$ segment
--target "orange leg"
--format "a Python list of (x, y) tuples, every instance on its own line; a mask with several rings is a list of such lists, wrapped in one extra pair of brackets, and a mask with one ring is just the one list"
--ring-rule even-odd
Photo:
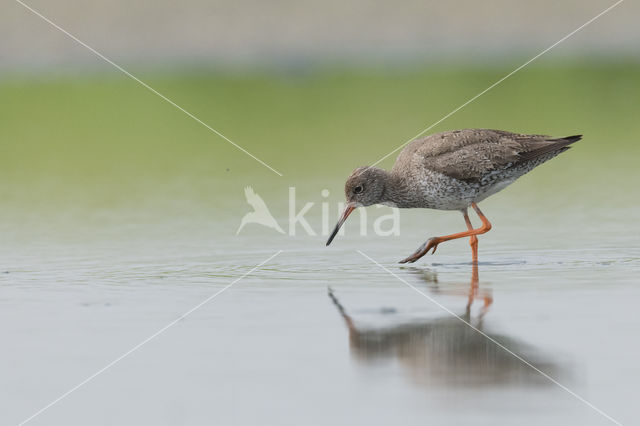
[[(475, 203), (471, 203), (472, 208), (475, 210), (482, 222), (482, 226), (474, 230), (465, 211), (465, 219), (469, 228), (469, 230), (445, 236), (431, 238), (410, 256), (399, 263), (412, 263), (416, 261), (432, 250), (432, 255), (436, 251), (438, 244), (447, 241), (467, 237), (472, 237), (471, 242), (473, 259), (474, 263), (477, 263), (477, 239), (476, 235), (484, 234), (491, 229), (491, 224)], [(475, 238), (475, 244), (473, 239), (473, 238)]]
[[(476, 235), (470, 235), (470, 244), (472, 251), (472, 263), (477, 266), (478, 260), (478, 239)], [(466, 224), (469, 231), (473, 231), (473, 226), (470, 220), (466, 210), (463, 213)]]
[[(477, 263), (474, 263), (472, 269), (472, 274), (468, 296), (468, 300), (466, 308), (466, 315), (468, 318), (471, 312), (471, 307), (475, 299), (478, 295), (479, 287), (479, 277)], [(465, 213), (465, 217), (468, 219), (466, 212)]]

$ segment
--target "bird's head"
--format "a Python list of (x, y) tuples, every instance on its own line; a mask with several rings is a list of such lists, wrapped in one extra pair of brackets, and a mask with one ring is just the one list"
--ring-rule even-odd
[(385, 180), (387, 172), (381, 169), (373, 167), (359, 167), (352, 172), (345, 183), (345, 196), (348, 204), (352, 204), (357, 207), (362, 206), (368, 206), (382, 202), (382, 196), (385, 191)]
[(347, 204), (334, 230), (327, 241), (326, 246), (330, 244), (341, 227), (353, 210), (358, 207), (367, 206), (383, 202), (383, 196), (385, 192), (385, 180), (387, 176), (387, 172), (381, 169), (373, 167), (359, 167), (352, 172), (345, 183), (345, 195)]

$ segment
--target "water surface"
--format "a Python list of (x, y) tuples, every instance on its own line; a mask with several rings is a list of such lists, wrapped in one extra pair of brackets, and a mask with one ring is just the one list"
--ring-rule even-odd
[[(637, 359), (640, 256), (634, 135), (638, 135), (636, 86), (627, 83), (637, 70), (614, 67), (608, 70), (538, 70), (455, 116), (449, 127), (484, 126), (564, 134), (586, 133), (585, 141), (481, 205), (495, 227), (481, 238), (477, 288), (466, 240), (447, 243), (412, 267), (396, 264), (429, 237), (462, 230), (465, 224), (457, 212), (402, 211), (400, 236), (369, 235), (360, 237), (355, 219), (328, 249), (323, 235), (309, 236), (298, 227), (295, 237), (250, 224), (236, 236), (241, 217), (250, 210), (242, 190), (250, 184), (263, 198), (282, 227), (287, 231), (288, 187), (296, 187), (298, 211), (305, 202), (315, 202), (307, 218), (317, 234), (322, 232), (322, 202), (329, 203), (330, 223), (334, 223), (343, 180), (351, 168), (374, 161), (423, 126), (448, 112), (450, 103), (495, 76), (486, 70), (450, 78), (445, 74), (307, 76), (293, 81), (277, 78), (167, 77), (156, 83), (206, 118), (213, 118), (229, 134), (285, 173), (282, 179), (217, 140), (126, 82), (110, 79), (6, 84), (3, 118), (0, 230), (0, 332), (5, 348), (0, 353), (0, 423), (16, 425), (277, 252), (283, 252), (32, 420), (32, 424), (142, 424), (165, 425), (204, 424), (344, 425), (433, 424), (611, 424), (609, 420), (531, 367), (535, 367), (623, 424), (635, 424), (635, 398), (640, 369)], [(526, 361), (530, 367), (461, 321), (460, 317)], [(359, 249), (397, 275), (392, 275), (355, 251)], [(371, 217), (385, 213), (371, 208)], [(550, 108), (539, 108), (542, 97)]]

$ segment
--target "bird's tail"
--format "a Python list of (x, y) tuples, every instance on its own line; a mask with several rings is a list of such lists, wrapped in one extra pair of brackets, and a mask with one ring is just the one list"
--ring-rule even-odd
[(572, 144), (582, 139), (582, 135), (572, 135), (574, 136), (569, 136), (561, 138), (553, 139), (551, 140), (552, 144), (547, 148), (551, 151), (558, 150), (561, 152), (568, 150)]
[(555, 139), (553, 139), (554, 142), (558, 142), (563, 145), (567, 146), (576, 142), (582, 139), (583, 135), (572, 135), (574, 136), (569, 136), (561, 138)]
[(556, 155), (569, 149), (570, 145), (578, 141), (582, 138), (582, 135), (574, 135), (561, 138), (550, 139), (546, 139), (543, 145), (539, 146), (538, 148), (522, 154), (520, 156), (521, 161), (532, 160), (543, 156), (550, 153), (556, 153)]

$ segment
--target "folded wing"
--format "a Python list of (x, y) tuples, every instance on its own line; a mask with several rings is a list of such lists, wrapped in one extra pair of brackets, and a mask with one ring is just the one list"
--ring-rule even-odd
[(567, 150), (569, 145), (581, 139), (580, 135), (561, 138), (553, 138), (543, 135), (525, 135), (496, 130), (480, 129), (466, 129), (432, 135), (412, 141), (400, 155), (405, 156), (410, 156), (408, 163), (421, 163), (426, 168), (460, 180), (471, 181), (479, 179), (483, 176), (496, 170), (508, 168), (553, 152)]

